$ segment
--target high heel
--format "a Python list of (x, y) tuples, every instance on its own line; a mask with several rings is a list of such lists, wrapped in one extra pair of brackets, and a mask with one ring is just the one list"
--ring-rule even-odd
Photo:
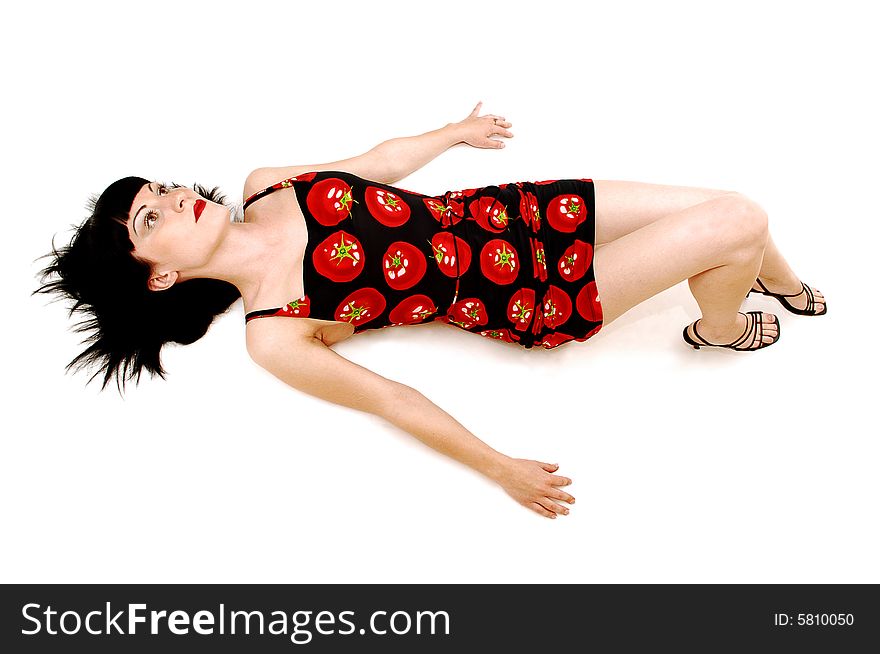
[[(777, 326), (777, 336), (772, 342), (763, 342), (763, 311), (751, 311), (746, 314), (747, 322), (746, 328), (742, 335), (732, 343), (726, 344), (715, 344), (707, 341), (701, 337), (696, 327), (698, 320), (685, 327), (683, 331), (683, 337), (685, 341), (696, 349), (704, 346), (728, 348), (739, 351), (748, 351), (757, 350), (773, 344), (777, 342), (781, 333), (780, 325), (776, 316), (772, 314), (776, 320), (772, 323)], [(689, 326), (693, 326), (693, 334), (703, 343), (698, 343), (689, 337), (688, 330)], [(744, 347), (739, 347), (748, 336), (752, 337)], [(751, 347), (757, 339), (760, 344), (756, 347)], [(750, 322), (748, 317), (753, 316)]]
[[(827, 303), (823, 302), (823, 306), (821, 311), (817, 312), (813, 292), (811, 288), (801, 281), (802, 290), (795, 294), (779, 294), (770, 292), (768, 288), (763, 283), (759, 277), (755, 280), (763, 290), (750, 289), (747, 293), (746, 298), (753, 292), (764, 295), (774, 297), (789, 311), (795, 314), (802, 315), (817, 316), (827, 314)], [(797, 297), (805, 292), (807, 293), (807, 303), (804, 309), (797, 308), (790, 304), (785, 298), (792, 297)]]

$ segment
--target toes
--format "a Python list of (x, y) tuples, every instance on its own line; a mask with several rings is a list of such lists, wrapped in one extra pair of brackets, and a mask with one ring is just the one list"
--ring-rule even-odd
[(825, 308), (825, 304), (824, 297), (821, 292), (817, 289), (810, 287), (813, 294), (813, 301), (814, 305), (813, 312), (816, 313), (823, 313)]
[(761, 340), (764, 343), (774, 343), (778, 336), (778, 320), (775, 314), (762, 312), (763, 320), (763, 335)]

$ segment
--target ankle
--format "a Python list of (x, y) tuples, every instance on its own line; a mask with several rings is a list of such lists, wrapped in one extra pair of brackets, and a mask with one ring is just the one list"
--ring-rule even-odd
[(742, 330), (741, 321), (744, 317), (741, 313), (737, 313), (733, 320), (721, 321), (704, 318), (700, 318), (697, 325), (701, 333), (716, 335), (723, 335), (728, 334), (738, 329)]
[(796, 286), (800, 287), (800, 279), (792, 273), (787, 275), (777, 276), (761, 274), (758, 277), (765, 286), (771, 289), (792, 289)]

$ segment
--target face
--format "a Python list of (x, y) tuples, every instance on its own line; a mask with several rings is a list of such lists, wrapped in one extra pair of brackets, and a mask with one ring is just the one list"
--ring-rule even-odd
[[(128, 228), (129, 236), (135, 247), (134, 254), (154, 263), (149, 284), (150, 290), (164, 290), (176, 282), (198, 276), (198, 271), (206, 266), (217, 249), (229, 225), (229, 212), (227, 207), (206, 200), (189, 188), (168, 189), (155, 181), (143, 186), (134, 199), (129, 215)], [(196, 219), (196, 211), (202, 204), (203, 208)]]

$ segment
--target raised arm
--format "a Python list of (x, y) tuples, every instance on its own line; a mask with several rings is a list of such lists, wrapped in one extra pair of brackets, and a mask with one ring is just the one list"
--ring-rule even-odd
[(552, 474), (558, 466), (531, 460), (511, 458), (495, 450), (478, 438), (447, 413), (414, 388), (386, 378), (340, 356), (316, 337), (308, 334), (294, 325), (295, 319), (283, 318), (264, 318), (248, 324), (248, 352), (256, 363), (292, 387), (325, 400), (379, 416), (413, 435), (427, 445), (471, 467), (502, 486), (507, 493), (522, 505), (548, 517), (569, 512), (558, 501), (573, 502), (573, 498), (559, 487), (572, 483), (569, 479)]
[(489, 114), (482, 116), (477, 115), (483, 102), (479, 102), (466, 118), (458, 122), (452, 122), (441, 128), (430, 131), (420, 135), (390, 139), (379, 144), (372, 150), (382, 162), (387, 184), (392, 184), (424, 166), (452, 146), (462, 142), (477, 148), (504, 148), (504, 142), (489, 137), (496, 135), (510, 137), (514, 136), (508, 129), (512, 124), (502, 117)]
[(512, 124), (505, 119), (492, 114), (478, 116), (481, 101), (465, 119), (419, 135), (394, 138), (382, 142), (363, 154), (341, 160), (323, 163), (259, 168), (252, 171), (245, 182), (242, 198), (243, 202), (253, 194), (281, 180), (311, 171), (344, 171), (385, 184), (393, 184), (422, 167), (453, 145), (463, 142), (478, 148), (499, 148), (504, 146), (503, 142), (489, 137), (495, 135), (510, 137), (514, 135), (507, 129)]

